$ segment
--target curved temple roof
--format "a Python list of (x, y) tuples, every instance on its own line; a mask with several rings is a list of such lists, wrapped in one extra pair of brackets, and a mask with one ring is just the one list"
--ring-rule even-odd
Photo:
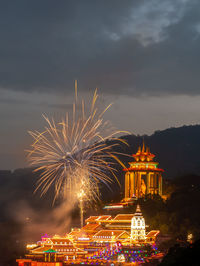
[(164, 172), (164, 170), (160, 168), (158, 168), (158, 162), (154, 162), (153, 160), (155, 156), (155, 155), (151, 153), (149, 147), (145, 146), (144, 141), (142, 146), (143, 147), (139, 146), (138, 151), (134, 154), (132, 155), (135, 160), (134, 162), (129, 162), (130, 166), (129, 168), (125, 168), (124, 171), (143, 171), (141, 170), (147, 171), (151, 171)]

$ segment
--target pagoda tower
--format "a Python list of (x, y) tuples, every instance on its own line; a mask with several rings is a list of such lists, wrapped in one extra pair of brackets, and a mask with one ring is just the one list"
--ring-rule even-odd
[(148, 194), (152, 194), (150, 195), (156, 194), (162, 196), (162, 172), (164, 172), (164, 170), (160, 168), (158, 168), (158, 162), (154, 162), (153, 160), (155, 156), (155, 155), (151, 153), (149, 148), (145, 146), (144, 141), (142, 147), (139, 146), (137, 153), (132, 155), (135, 160), (135, 161), (129, 163), (130, 167), (123, 170), (127, 173), (125, 173), (125, 200), (130, 198), (133, 197), (141, 198)]
[(136, 211), (131, 221), (131, 240), (136, 241), (141, 240), (145, 240), (146, 238), (145, 225), (145, 221), (143, 216), (139, 205), (137, 205)]

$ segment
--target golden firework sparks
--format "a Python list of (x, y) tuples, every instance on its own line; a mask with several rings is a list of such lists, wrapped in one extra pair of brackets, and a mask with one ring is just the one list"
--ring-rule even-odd
[[(40, 188), (43, 196), (53, 185), (55, 189), (55, 199), (66, 193), (78, 199), (81, 191), (84, 191), (84, 198), (88, 201), (96, 201), (99, 197), (99, 183), (102, 182), (107, 185), (113, 181), (110, 173), (117, 179), (114, 171), (113, 162), (113, 158), (121, 163), (117, 157), (117, 152), (113, 152), (113, 147), (124, 141), (116, 137), (120, 133), (125, 133), (121, 131), (113, 131), (105, 136), (109, 128), (108, 123), (103, 121), (103, 115), (110, 106), (109, 104), (101, 113), (96, 106), (98, 95), (96, 90), (93, 96), (89, 113), (86, 113), (84, 100), (79, 104), (77, 96), (77, 89), (76, 87), (75, 100), (73, 104), (73, 111), (71, 116), (67, 112), (65, 117), (61, 122), (57, 123), (55, 121), (44, 116), (47, 123), (44, 132), (29, 132), (34, 140), (28, 153), (28, 158), (32, 166), (36, 167), (34, 171), (41, 173), (36, 190)], [(81, 115), (75, 111), (81, 109)], [(107, 141), (112, 139), (118, 141), (112, 142)]]

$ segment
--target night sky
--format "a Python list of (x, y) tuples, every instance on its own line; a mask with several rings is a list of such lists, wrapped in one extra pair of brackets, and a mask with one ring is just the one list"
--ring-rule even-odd
[(79, 0), (73, 1), (61, 0), (57, 1), (45, 0), (14, 0), (12, 1), (1, 1), (0, 8), (0, 117), (1, 124), (0, 131), (0, 169), (11, 169), (26, 166), (25, 153), (32, 141), (27, 130), (42, 130), (45, 125), (42, 113), (59, 119), (72, 108), (72, 102), (74, 91), (74, 79), (78, 80), (79, 94), (87, 99), (95, 88), (99, 87), (100, 103), (103, 107), (112, 102), (113, 106), (104, 116), (117, 128), (121, 130), (127, 130), (135, 134), (151, 134), (156, 130), (160, 130), (170, 127), (200, 123), (200, 0), (195, 0), (101, 0)]

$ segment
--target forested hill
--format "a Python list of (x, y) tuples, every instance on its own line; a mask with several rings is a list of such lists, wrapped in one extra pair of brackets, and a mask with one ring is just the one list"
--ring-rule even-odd
[[(156, 155), (155, 161), (159, 162), (159, 167), (165, 169), (164, 177), (168, 178), (172, 178), (189, 174), (200, 174), (200, 125), (195, 125), (191, 126), (185, 126), (177, 128), (170, 128), (165, 130), (159, 131), (155, 131), (155, 133), (149, 136), (147, 135), (141, 136), (137, 135), (132, 135), (122, 136), (128, 142), (129, 146), (121, 145), (116, 149), (120, 152), (131, 155), (137, 151), (139, 145), (142, 145), (143, 139), (145, 143), (150, 149), (150, 151)], [(3, 180), (7, 178), (15, 176), (26, 175), (31, 172), (30, 169), (18, 169), (13, 172), (2, 169), (0, 172), (0, 183), (4, 182)], [(120, 156), (121, 161), (128, 167), (128, 162), (135, 160), (131, 157), (125, 156)], [(119, 165), (117, 175), (123, 184), (123, 179), (124, 173)]]
[[(171, 178), (187, 174), (200, 174), (200, 125), (194, 125), (192, 126), (185, 126), (177, 128), (171, 128), (161, 131), (157, 131), (153, 134), (149, 136), (145, 135), (144, 137), (132, 135), (127, 136), (123, 137), (128, 141), (130, 147), (124, 148), (126, 152), (130, 154), (137, 152), (138, 145), (142, 144), (143, 137), (146, 145), (150, 147), (150, 151), (156, 155), (155, 160), (159, 162), (159, 166), (165, 170), (164, 177)], [(129, 160), (131, 159), (127, 158), (122, 159), (125, 161), (127, 166)]]
[[(146, 144), (150, 147), (150, 151), (156, 155), (155, 160), (159, 162), (159, 166), (165, 170), (164, 177), (168, 179), (193, 174), (200, 175), (200, 125), (193, 126), (185, 126), (177, 128), (172, 128), (161, 131), (156, 131), (152, 136), (141, 136), (129, 135), (124, 137), (129, 144), (129, 146), (123, 145), (118, 147), (118, 151), (130, 155), (136, 152), (140, 144), (141, 146), (144, 137), (145, 144)], [(25, 195), (32, 202), (32, 198), (36, 198), (32, 194), (35, 188), (36, 179), (37, 175), (33, 173), (31, 169), (18, 169), (13, 172), (9, 171), (0, 171), (0, 209), (15, 198), (24, 198)], [(124, 173), (121, 166), (117, 164), (117, 170), (116, 174), (123, 187), (119, 187), (117, 183), (111, 185), (113, 193), (108, 193), (105, 185), (102, 189), (102, 193), (108, 201), (113, 198), (113, 194), (118, 195), (120, 192), (119, 198), (123, 198), (124, 187)], [(133, 157), (120, 156), (121, 161), (128, 167), (128, 162), (133, 161)]]

